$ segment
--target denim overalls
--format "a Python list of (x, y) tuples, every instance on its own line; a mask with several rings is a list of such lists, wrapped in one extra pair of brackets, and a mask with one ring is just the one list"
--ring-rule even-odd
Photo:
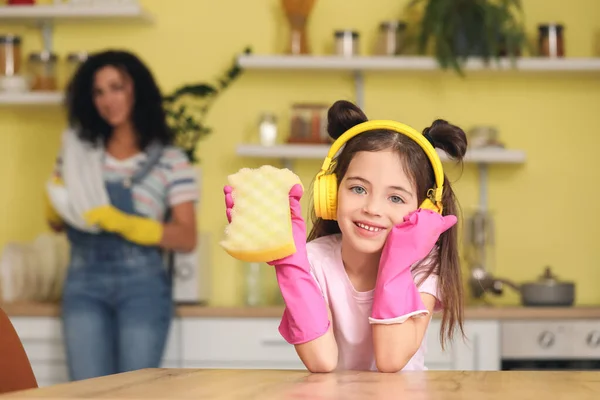
[[(65, 345), (70, 378), (78, 380), (144, 368), (160, 366), (162, 356), (174, 309), (172, 300), (170, 276), (164, 264), (162, 252), (158, 247), (137, 245), (115, 234), (104, 232), (94, 234), (80, 231), (68, 226), (67, 233), (71, 247), (69, 268), (64, 286), (62, 302), (62, 315)], [(162, 146), (150, 146), (147, 161), (134, 175), (129, 182), (105, 182), (111, 205), (127, 213), (135, 214), (131, 187), (142, 181), (158, 161), (162, 153)]]

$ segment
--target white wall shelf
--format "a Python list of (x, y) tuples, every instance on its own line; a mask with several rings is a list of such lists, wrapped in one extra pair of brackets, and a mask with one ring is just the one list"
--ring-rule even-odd
[(58, 105), (62, 104), (64, 97), (63, 92), (35, 92), (13, 93), (0, 93), (0, 105)]
[[(356, 104), (364, 110), (364, 74), (368, 72), (420, 71), (443, 72), (435, 58), (422, 56), (364, 56), (346, 57), (334, 55), (291, 55), (281, 54), (269, 55), (246, 54), (238, 56), (238, 62), (241, 68), (248, 70), (311, 71), (347, 71), (353, 74), (355, 89)], [(481, 59), (470, 59), (464, 67), (465, 71), (499, 73), (508, 72), (528, 73), (600, 73), (600, 58), (563, 58), (555, 59), (538, 57), (524, 58), (515, 60), (503, 59), (498, 62), (492, 59), (487, 65)], [(463, 161), (477, 164), (479, 173), (479, 208), (484, 211), (488, 208), (487, 177), (489, 164), (519, 164), (525, 162), (525, 153), (519, 150), (493, 149), (470, 150)], [(327, 147), (304, 146), (300, 145), (288, 146), (277, 146), (269, 149), (258, 146), (243, 145), (238, 147), (237, 154), (241, 156), (252, 157), (277, 158), (282, 160), (287, 169), (292, 167), (291, 160), (297, 158), (324, 158), (327, 152)], [(448, 160), (445, 154), (440, 152), (442, 160)], [(444, 72), (455, 74), (452, 69)]]
[[(44, 50), (53, 51), (53, 28), (56, 23), (84, 23), (106, 21), (124, 20), (128, 22), (153, 22), (152, 15), (141, 7), (138, 2), (115, 4), (90, 4), (24, 5), (0, 6), (0, 25), (16, 24), (27, 25), (33, 25), (40, 28), (42, 36)], [(50, 105), (63, 103), (63, 94), (59, 92), (36, 92), (17, 94), (0, 92), (0, 105)]]
[[(318, 70), (325, 71), (329, 70), (356, 71), (364, 72), (373, 71), (441, 71), (436, 61), (433, 57), (405, 56), (390, 57), (380, 56), (366, 56), (346, 57), (331, 55), (320, 55), (316, 56), (306, 55), (242, 55), (237, 58), (240, 66), (245, 69), (290, 70)], [(557, 59), (533, 58), (521, 58), (516, 61), (514, 69), (510, 59), (503, 59), (498, 63), (492, 59), (487, 67), (481, 60), (469, 60), (465, 66), (466, 71), (519, 71), (542, 72), (583, 72), (587, 71), (600, 72), (600, 58), (565, 58)]]
[[(236, 151), (237, 155), (250, 158), (255, 158), (278, 159), (291, 161), (297, 159), (324, 159), (329, 149), (330, 145), (308, 144), (288, 144), (271, 146), (267, 146), (248, 144), (243, 144), (238, 146)], [(464, 160), (465, 163), (488, 164), (520, 164), (525, 162), (526, 156), (524, 151), (499, 148), (486, 148), (484, 149), (478, 149), (468, 150)], [(436, 149), (442, 161), (449, 161), (448, 157), (443, 151)]]
[(139, 4), (133, 3), (129, 4), (126, 3), (122, 4), (92, 5), (76, 4), (52, 5), (38, 5), (30, 6), (26, 5), (4, 6), (0, 6), (0, 21), (3, 23), (11, 22), (20, 23), (41, 23), (50, 21), (63, 22), (88, 22), (89, 20), (126, 19), (136, 19), (142, 21), (149, 21), (152, 19), (150, 14), (143, 9)]
[(102, 21), (121, 20), (148, 22), (154, 21), (151, 14), (146, 11), (136, 2), (131, 3), (98, 5), (94, 4), (88, 5), (83, 4), (29, 5), (0, 6), (0, 24), (16, 24), (33, 25), (41, 29), (44, 50), (53, 51), (53, 28), (56, 23), (74, 22), (85, 23)]

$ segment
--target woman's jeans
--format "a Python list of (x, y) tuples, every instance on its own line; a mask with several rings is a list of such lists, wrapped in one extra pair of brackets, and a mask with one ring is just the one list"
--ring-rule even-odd
[(145, 368), (156, 367), (160, 365), (173, 313), (170, 278), (158, 249), (136, 245), (111, 235), (89, 235), (95, 243), (72, 243), (71, 258), (63, 293), (62, 315), (66, 352), (71, 380), (78, 380)]

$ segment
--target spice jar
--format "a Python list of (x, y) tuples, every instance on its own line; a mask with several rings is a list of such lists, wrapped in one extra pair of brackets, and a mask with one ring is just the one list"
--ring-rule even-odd
[(564, 57), (564, 45), (563, 32), (564, 28), (562, 24), (543, 24), (538, 26), (538, 51), (541, 56), (550, 57)]
[(19, 36), (11, 35), (2, 35), (0, 38), (0, 76), (12, 76), (20, 74), (21, 64), (21, 39)]
[(407, 27), (406, 23), (402, 21), (385, 21), (380, 24), (379, 31), (379, 35), (376, 54), (383, 55), (389, 55), (389, 56), (401, 54), (405, 43), (406, 27)]
[(31, 75), (32, 81), (31, 89), (35, 91), (45, 91), (56, 90), (57, 86), (56, 81), (56, 66), (57, 58), (56, 54), (44, 50), (40, 52), (31, 53), (29, 57), (29, 70)]
[(358, 32), (349, 30), (342, 30), (340, 31), (335, 31), (335, 50), (337, 55), (344, 56), (353, 56), (358, 55), (359, 51), (359, 36)]
[(68, 80), (70, 80), (76, 72), (81, 64), (86, 61), (88, 57), (88, 53), (84, 51), (78, 52), (72, 52), (67, 55), (66, 70), (66, 75)]

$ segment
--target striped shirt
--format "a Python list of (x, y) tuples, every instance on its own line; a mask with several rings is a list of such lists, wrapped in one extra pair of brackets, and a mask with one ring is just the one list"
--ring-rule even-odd
[[(133, 186), (132, 190), (135, 210), (140, 214), (161, 221), (165, 218), (166, 209), (185, 202), (197, 202), (199, 198), (199, 192), (197, 182), (197, 174), (184, 152), (177, 147), (169, 146), (164, 151), (159, 161), (142, 181)], [(139, 153), (127, 159), (119, 160), (106, 153), (104, 167), (104, 177), (106, 181), (119, 181), (132, 176), (141, 166), (146, 158), (146, 154)], [(54, 171), (55, 176), (61, 177), (62, 157), (58, 155)]]

